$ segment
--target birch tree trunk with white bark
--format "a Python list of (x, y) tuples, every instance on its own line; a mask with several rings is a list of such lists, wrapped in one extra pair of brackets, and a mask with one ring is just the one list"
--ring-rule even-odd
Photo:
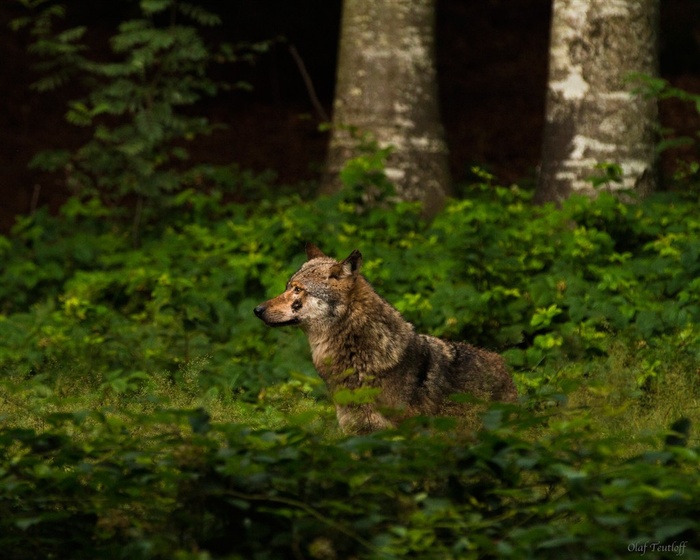
[(655, 140), (657, 125), (657, 102), (631, 93), (634, 86), (627, 78), (632, 72), (657, 76), (659, 0), (554, 0), (550, 41), (549, 74), (542, 157), (538, 187), (535, 199), (540, 202), (565, 200), (572, 192), (595, 196), (595, 190), (589, 178), (600, 174), (595, 164), (614, 163), (622, 169), (622, 182), (609, 182), (604, 188), (614, 191), (632, 191), (642, 196), (654, 190), (656, 181)]
[(446, 144), (439, 113), (434, 48), (435, 20), (435, 0), (344, 0), (333, 116), (333, 128), (322, 192), (335, 192), (342, 188), (337, 174), (348, 159), (356, 156), (357, 140), (352, 137), (349, 127), (372, 135), (381, 148), (391, 146), (393, 150), (387, 161), (386, 175), (395, 186), (399, 199), (423, 202), (424, 215), (433, 216), (440, 210), (451, 187)]

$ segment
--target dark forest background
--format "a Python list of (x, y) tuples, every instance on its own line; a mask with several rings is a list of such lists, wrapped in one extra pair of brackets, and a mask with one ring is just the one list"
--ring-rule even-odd
[[(333, 95), (341, 0), (235, 0), (211, 5), (223, 19), (223, 25), (210, 31), (213, 40), (252, 41), (284, 37), (252, 65), (239, 64), (226, 79), (250, 82), (253, 90), (228, 92), (202, 101), (196, 110), (215, 123), (225, 123), (228, 128), (198, 139), (189, 149), (194, 160), (201, 159), (215, 163), (235, 162), (254, 171), (274, 170), (280, 184), (296, 184), (317, 179), (324, 160), (328, 134), (318, 130), (322, 118), (315, 112), (298, 66), (288, 48), (293, 44), (302, 58), (326, 112), (330, 113)], [(437, 55), (442, 113), (450, 150), (451, 173), (457, 181), (467, 179), (471, 165), (478, 164), (494, 173), (502, 183), (517, 181), (523, 184), (534, 178), (540, 154), (546, 80), (550, 0), (439, 0), (437, 12)], [(60, 179), (28, 170), (27, 163), (36, 152), (59, 145), (67, 149), (80, 145), (89, 132), (65, 123), (66, 102), (79, 96), (82, 91), (70, 85), (44, 95), (33, 91), (28, 87), (37, 77), (26, 49), (30, 37), (9, 31), (8, 23), (24, 11), (16, 2), (0, 2), (0, 75), (3, 104), (0, 113), (0, 231), (7, 231), (17, 215), (47, 204), (55, 210), (67, 195)], [(677, 87), (700, 93), (700, 3), (696, 0), (661, 0), (661, 75)], [(106, 43), (127, 3), (69, 0), (67, 26), (88, 25), (88, 42), (107, 56)], [(695, 111), (675, 100), (667, 100), (661, 106), (662, 125), (690, 135), (700, 126)], [(669, 169), (676, 154), (666, 154), (664, 162)]]

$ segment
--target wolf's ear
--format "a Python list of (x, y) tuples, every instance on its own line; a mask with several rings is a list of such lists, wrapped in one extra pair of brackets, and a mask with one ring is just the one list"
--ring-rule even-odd
[(360, 269), (362, 262), (362, 255), (358, 250), (354, 250), (345, 260), (336, 264), (331, 268), (330, 277), (338, 279), (357, 275)]
[(313, 243), (307, 242), (305, 246), (306, 256), (307, 254), (307, 260), (311, 260), (315, 258), (323, 257), (327, 256)]

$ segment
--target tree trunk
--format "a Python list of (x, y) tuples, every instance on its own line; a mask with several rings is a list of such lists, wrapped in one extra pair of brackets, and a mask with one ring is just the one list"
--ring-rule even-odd
[(440, 210), (450, 189), (447, 150), (439, 114), (434, 52), (435, 0), (344, 0), (333, 118), (333, 129), (322, 192), (336, 192), (341, 189), (338, 173), (348, 159), (357, 156), (357, 141), (349, 131), (352, 127), (363, 133), (370, 133), (382, 149), (390, 145), (393, 150), (387, 161), (386, 175), (396, 187), (397, 194), (402, 200), (423, 201), (425, 215), (432, 216)]
[(633, 86), (628, 79), (629, 73), (657, 74), (659, 0), (553, 0), (547, 102), (541, 167), (538, 188), (535, 199), (540, 202), (564, 200), (573, 192), (595, 196), (595, 190), (589, 178), (602, 175), (596, 164), (613, 163), (623, 170), (621, 182), (611, 181), (602, 187), (614, 191), (630, 190), (642, 196), (654, 191), (656, 180), (655, 153), (654, 149), (657, 120), (657, 102), (631, 94)]

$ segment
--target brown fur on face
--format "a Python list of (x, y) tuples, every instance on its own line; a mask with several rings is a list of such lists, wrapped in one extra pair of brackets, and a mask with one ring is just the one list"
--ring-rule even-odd
[(332, 323), (334, 319), (344, 315), (349, 301), (349, 290), (354, 283), (354, 274), (359, 268), (361, 261), (361, 254), (356, 250), (346, 259), (340, 263), (319, 253), (313, 253), (317, 248), (310, 246), (309, 254), (313, 255), (288, 282), (285, 291), (278, 296), (256, 307), (254, 313), (269, 326), (297, 325), (304, 329), (318, 329), (327, 323)]
[(307, 248), (307, 261), (289, 280), (284, 293), (254, 308), (255, 314), (270, 326), (298, 325), (306, 333), (311, 347), (313, 363), (332, 394), (341, 389), (377, 388), (379, 392), (373, 404), (336, 405), (339, 423), (345, 431), (366, 432), (394, 425), (403, 418), (418, 415), (459, 414), (461, 409), (448, 398), (453, 393), (471, 393), (480, 398), (513, 402), (517, 397), (515, 386), (502, 358), (494, 353), (462, 343), (445, 341), (429, 336), (416, 334), (411, 324), (404, 320), (398, 311), (376, 293), (359, 271), (363, 258), (357, 249), (344, 260), (339, 262), (325, 255), (316, 246), (309, 244)]

